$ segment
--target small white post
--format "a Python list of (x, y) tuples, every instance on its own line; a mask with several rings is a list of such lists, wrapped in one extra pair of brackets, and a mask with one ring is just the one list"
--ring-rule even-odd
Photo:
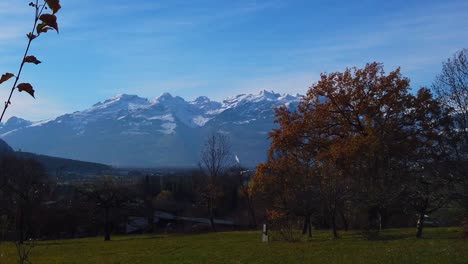
[(267, 226), (265, 223), (263, 226), (262, 238), (262, 242), (267, 242), (269, 241), (268, 232)]

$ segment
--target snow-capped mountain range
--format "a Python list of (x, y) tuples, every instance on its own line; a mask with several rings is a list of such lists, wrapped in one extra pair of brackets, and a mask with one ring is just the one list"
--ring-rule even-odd
[(32, 122), (15, 117), (10, 118), (5, 124), (0, 124), (0, 136), (15, 149), (55, 156), (104, 163), (116, 166), (142, 166), (146, 167), (165, 166), (195, 166), (199, 159), (199, 154), (206, 138), (212, 132), (227, 133), (231, 142), (233, 155), (237, 155), (244, 166), (251, 166), (265, 160), (269, 143), (268, 134), (274, 127), (274, 108), (283, 105), (294, 108), (303, 96), (297, 95), (280, 94), (263, 90), (258, 94), (244, 94), (226, 99), (221, 102), (213, 101), (203, 95), (192, 101), (187, 101), (180, 97), (165, 93), (152, 100), (132, 95), (122, 94), (96, 104), (85, 110), (63, 115), (54, 119), (37, 122)]

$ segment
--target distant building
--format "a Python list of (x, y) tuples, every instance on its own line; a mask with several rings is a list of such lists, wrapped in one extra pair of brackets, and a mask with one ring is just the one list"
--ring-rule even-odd
[[(179, 231), (197, 231), (193, 228), (198, 224), (203, 224), (210, 225), (210, 221), (209, 218), (202, 218), (190, 217), (178, 216), (172, 213), (157, 210), (154, 214), (153, 223), (160, 230), (166, 231), (169, 226), (172, 230)], [(148, 227), (148, 221), (147, 217), (132, 216), (127, 218), (126, 231), (127, 234), (138, 233), (143, 233)], [(214, 219), (214, 223), (218, 225), (231, 228), (235, 226), (235, 222), (228, 220)]]

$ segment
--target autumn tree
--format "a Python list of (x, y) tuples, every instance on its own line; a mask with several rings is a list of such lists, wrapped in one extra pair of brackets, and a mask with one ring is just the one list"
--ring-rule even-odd
[(299, 185), (291, 181), (295, 174), (293, 168), (289, 166), (289, 161), (286, 159), (273, 159), (257, 166), (256, 173), (253, 179), (251, 190), (257, 199), (260, 200), (267, 205), (266, 212), (267, 220), (271, 227), (279, 232), (283, 239), (288, 241), (295, 240), (294, 230), (296, 229), (297, 211), (297, 204), (298, 198), (296, 196)]
[(246, 203), (248, 216), (249, 220), (249, 225), (252, 229), (257, 227), (257, 220), (254, 205), (253, 197), (252, 192), (250, 192), (251, 185), (250, 182), (251, 178), (253, 174), (253, 171), (243, 169), (243, 168), (239, 166), (237, 172), (238, 170), (237, 177), (237, 182), (239, 190), (239, 196), (244, 199), (245, 203)]
[[(24, 91), (28, 93), (33, 97), (35, 97), (35, 91), (33, 87), (30, 83), (19, 83), (20, 78), (24, 67), (27, 64), (34, 64), (36, 65), (42, 63), (34, 55), (30, 55), (29, 52), (32, 42), (43, 34), (47, 33), (50, 30), (54, 30), (58, 33), (59, 31), (56, 14), (61, 9), (60, 0), (46, 0), (42, 1), (36, 0), (29, 3), (30, 7), (34, 8), (34, 22), (31, 31), (26, 34), (28, 41), (23, 57), (21, 59), (20, 65), (16, 75), (10, 72), (1, 75), (0, 80), (0, 85), (13, 77), (14, 81), (8, 97), (6, 101), (0, 118), (0, 122), (2, 121), (7, 109), (12, 103), (11, 99), (14, 92), (16, 89), (20, 92)], [(51, 13), (46, 13), (44, 12), (50, 8)]]
[(230, 167), (232, 161), (231, 154), (231, 147), (228, 136), (220, 133), (214, 133), (210, 134), (203, 147), (201, 154), (199, 166), (203, 176), (197, 184), (198, 201), (202, 206), (208, 210), (210, 223), (213, 231), (216, 231), (214, 220), (215, 213), (218, 205), (219, 200), (223, 195), (221, 186), (220, 185), (220, 178), (225, 174), (226, 169)]
[(405, 187), (403, 178), (407, 168), (406, 163), (407, 156), (410, 146), (406, 139), (408, 135), (408, 128), (415, 124), (413, 119), (404, 111), (411, 108), (413, 97), (409, 92), (409, 80), (401, 76), (399, 68), (386, 75), (382, 65), (377, 63), (367, 64), (364, 69), (347, 69), (342, 73), (322, 74), (320, 79), (308, 92), (303, 104), (313, 120), (315, 126), (319, 127), (331, 144), (322, 154), (326, 154), (332, 157), (336, 164), (340, 165), (342, 171), (353, 178), (353, 182), (356, 204), (363, 205), (368, 214), (368, 229), (382, 228), (382, 211), (401, 195)]
[(408, 152), (409, 180), (407, 184), (407, 201), (415, 210), (418, 216), (417, 238), (422, 238), (425, 216), (436, 211), (447, 204), (450, 200), (454, 191), (454, 183), (455, 179), (453, 171), (451, 167), (452, 151), (450, 147), (450, 143), (453, 139), (453, 121), (448, 108), (441, 106), (440, 101), (434, 99), (431, 93), (428, 89), (420, 89), (412, 101), (413, 105), (411, 109), (406, 110), (412, 117), (414, 123), (408, 130), (408, 135), (407, 140), (412, 147), (410, 152)]
[(347, 229), (347, 221), (345, 217), (346, 210), (345, 203), (349, 200), (351, 193), (351, 184), (349, 176), (345, 175), (345, 171), (335, 164), (330, 160), (322, 160), (317, 161), (317, 166), (319, 187), (319, 191), (322, 204), (325, 208), (329, 220), (331, 224), (333, 237), (338, 239), (338, 231), (337, 222), (338, 214), (340, 214), (346, 231)]
[(317, 146), (313, 144), (308, 144), (309, 140), (308, 136), (316, 137), (316, 134), (308, 134), (303, 128), (307, 120), (303, 119), (297, 112), (291, 112), (287, 107), (282, 107), (276, 110), (276, 121), (279, 125), (279, 129), (274, 129), (270, 134), (272, 142), (269, 150), (268, 161), (258, 166), (254, 176), (251, 190), (255, 196), (262, 198), (265, 201), (269, 201), (269, 205), (267, 209), (271, 221), (280, 223), (278, 227), (284, 238), (288, 239), (294, 239), (290, 236), (297, 217), (303, 218), (303, 234), (307, 233), (311, 236), (312, 222), (311, 218), (313, 213), (318, 210), (317, 200), (319, 199), (318, 189), (319, 187), (314, 166), (314, 159), (316, 155)]
[(174, 211), (177, 207), (176, 201), (172, 192), (168, 190), (162, 190), (155, 198), (153, 201), (153, 206), (158, 209), (168, 211)]
[(337, 143), (335, 138), (329, 135), (329, 126), (322, 123), (323, 119), (318, 111), (304, 98), (298, 108), (298, 113), (301, 117), (302, 123), (301, 125), (303, 144), (308, 150), (311, 155), (311, 169), (315, 178), (314, 183), (317, 184), (319, 198), (324, 215), (331, 226), (334, 238), (338, 238), (337, 225), (337, 219), (339, 213), (347, 230), (347, 222), (345, 218), (346, 203), (349, 199), (349, 195), (351, 190), (351, 178), (347, 171), (349, 159), (338, 154), (343, 150), (341, 145), (332, 143)]
[[(279, 127), (270, 133), (272, 140), (268, 162), (260, 165), (254, 181), (261, 191), (271, 194), (271, 208), (280, 208), (283, 213), (291, 213), (291, 208), (298, 207), (313, 211), (314, 189), (318, 187), (321, 203), (326, 206), (333, 229), (333, 235), (337, 237), (335, 222), (338, 208), (343, 209), (345, 204), (353, 204), (367, 214), (367, 230), (381, 230), (383, 221), (382, 216), (384, 211), (407, 192), (414, 167), (423, 162), (430, 162), (442, 155), (440, 143), (450, 134), (450, 113), (435, 100), (427, 89), (421, 88), (416, 95), (410, 93), (409, 80), (401, 75), (399, 68), (387, 74), (383, 71), (383, 65), (378, 63), (366, 64), (364, 69), (351, 68), (341, 72), (322, 74), (320, 80), (313, 85), (294, 113), (283, 107), (277, 111), (277, 121)], [(419, 154), (430, 148), (439, 150), (424, 158)]]

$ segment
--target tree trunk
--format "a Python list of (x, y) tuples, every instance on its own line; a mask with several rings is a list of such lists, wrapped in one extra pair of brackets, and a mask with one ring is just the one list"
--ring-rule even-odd
[(378, 226), (378, 231), (381, 231), (382, 229), (382, 216), (380, 210), (379, 210), (377, 214)]
[(422, 236), (422, 232), (424, 227), (424, 217), (426, 214), (427, 207), (429, 204), (429, 200), (425, 198), (424, 203), (421, 207), (419, 211), (419, 220), (418, 227), (417, 225), (418, 230), (416, 233), (416, 237), (419, 238), (423, 237)]
[(210, 218), (210, 224), (213, 231), (214, 232), (216, 232), (215, 223), (214, 224), (214, 219), (211, 215)]
[(304, 223), (302, 233), (304, 236), (307, 232), (309, 237), (312, 237), (312, 233), (311, 226), (312, 228), (311, 222), (311, 218), (310, 214), (304, 217)]
[(255, 228), (254, 229), (257, 227), (257, 223), (255, 213), (255, 211), (252, 205), (252, 200), (251, 202), (250, 198), (247, 198), (248, 208), (249, 218), (251, 222), (251, 228)]
[(303, 226), (302, 235), (305, 235), (307, 233), (308, 225), (308, 218), (306, 215), (304, 218), (304, 222)]
[(152, 233), (154, 232), (154, 212), (152, 207), (148, 206), (146, 208), (146, 220), (148, 223), (147, 229), (146, 231), (151, 234)]
[(154, 233), (154, 218), (152, 217), (148, 217), (147, 222), (148, 220), (148, 233)]
[(388, 212), (387, 208), (379, 208), (380, 224), (380, 228), (381, 230), (389, 228), (388, 227)]
[(110, 226), (109, 211), (110, 210), (109, 208), (105, 208), (105, 239), (103, 240), (108, 241), (112, 240), (111, 239), (110, 236), (111, 230)]
[(214, 232), (216, 232), (216, 229), (214, 221), (214, 210), (212, 205), (212, 201), (210, 201), (209, 204), (210, 217), (209, 221), (210, 219), (210, 224), (213, 231)]
[(23, 244), (24, 240), (24, 217), (23, 210), (20, 205), (19, 212), (18, 220), (17, 233), (18, 241), (16, 241), (20, 244)]
[(347, 220), (343, 209), (342, 209), (338, 211), (340, 212), (339, 213), (342, 219), (344, 227), (344, 230), (347, 231), (349, 230), (349, 224)]
[(336, 208), (335, 206), (332, 210), (331, 218), (333, 231), (333, 236), (334, 238), (338, 238), (337, 228), (336, 223)]
[(424, 227), (425, 209), (422, 209), (419, 214), (419, 219), (417, 227), (417, 232), (416, 237), (418, 238), (422, 238), (423, 228)]
[(251, 219), (252, 223), (252, 228), (255, 229), (257, 228), (257, 223), (256, 218), (255, 211), (253, 207), (251, 207), (250, 210)]
[(371, 207), (368, 212), (368, 229), (373, 231), (377, 231), (377, 234), (381, 229), (381, 218), (380, 213), (378, 207), (374, 207)]
[(328, 222), (329, 216), (328, 218), (329, 212), (327, 206), (323, 206), (322, 213), (323, 211), (321, 218), (320, 216), (321, 224), (321, 228), (323, 228), (328, 229), (330, 226)]
[(152, 204), (152, 200), (151, 185), (149, 176), (147, 175), (145, 178), (145, 204), (147, 216), (147, 221), (148, 225), (146, 230), (149, 234), (154, 232), (154, 226), (153, 221), (154, 223), (154, 213)]

